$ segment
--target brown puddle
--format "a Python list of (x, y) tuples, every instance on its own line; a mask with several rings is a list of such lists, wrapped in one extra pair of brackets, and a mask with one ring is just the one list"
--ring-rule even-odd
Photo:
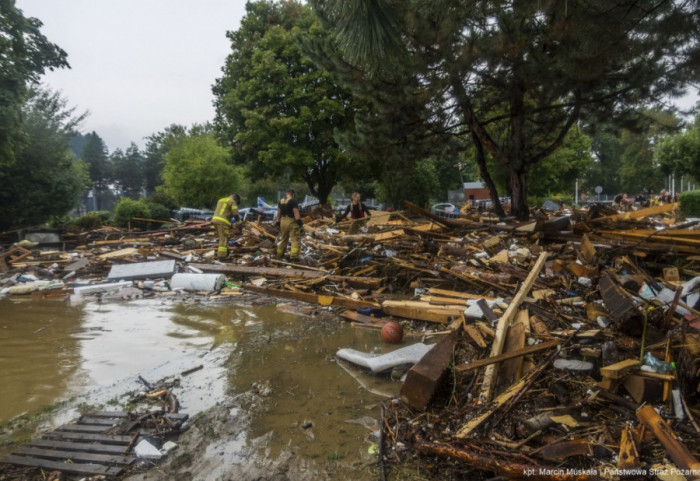
[[(0, 397), (0, 423), (23, 413), (32, 413), (61, 400), (77, 396), (69, 404), (80, 402), (109, 408), (110, 399), (140, 388), (139, 375), (152, 382), (202, 364), (205, 368), (183, 379), (180, 387), (173, 390), (182, 404), (181, 411), (193, 414), (227, 402), (235, 406), (228, 415), (246, 418), (245, 430), (227, 435), (220, 432), (202, 455), (226, 465), (250, 462), (250, 454), (241, 454), (251, 440), (265, 438), (264, 449), (255, 444), (258, 455), (273, 458), (285, 449), (334, 471), (334, 467), (367, 456), (376, 439), (369, 435), (378, 418), (382, 392), (395, 396), (400, 383), (359, 373), (355, 368), (339, 365), (333, 356), (340, 347), (379, 352), (395, 349), (382, 344), (377, 331), (356, 329), (339, 319), (324, 320), (281, 311), (274, 306), (204, 305), (190, 301), (176, 302), (158, 299), (132, 301), (124, 303), (69, 305), (61, 302), (0, 300), (0, 366), (4, 396)], [(336, 479), (371, 479), (362, 466), (359, 471), (335, 474)], [(252, 390), (261, 394), (254, 406), (242, 394)]]

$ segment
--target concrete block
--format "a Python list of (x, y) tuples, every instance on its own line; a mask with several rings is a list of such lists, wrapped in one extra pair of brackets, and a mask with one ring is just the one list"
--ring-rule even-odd
[(113, 265), (106, 279), (114, 280), (118, 279), (125, 280), (148, 279), (171, 278), (175, 272), (176, 264), (176, 260), (159, 261), (130, 264), (123, 264)]

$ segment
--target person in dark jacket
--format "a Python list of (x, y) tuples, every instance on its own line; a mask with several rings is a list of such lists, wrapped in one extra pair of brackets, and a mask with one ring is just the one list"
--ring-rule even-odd
[(345, 211), (338, 219), (338, 222), (346, 218), (350, 214), (350, 219), (358, 219), (372, 216), (369, 210), (361, 201), (359, 192), (354, 192), (351, 197), (352, 201), (347, 207)]
[(295, 192), (291, 189), (287, 189), (285, 198), (278, 203), (277, 220), (280, 226), (280, 237), (276, 252), (278, 258), (283, 256), (290, 240), (291, 240), (290, 260), (299, 260), (301, 243), (300, 236), (302, 225), (301, 217), (298, 204), (295, 198)]

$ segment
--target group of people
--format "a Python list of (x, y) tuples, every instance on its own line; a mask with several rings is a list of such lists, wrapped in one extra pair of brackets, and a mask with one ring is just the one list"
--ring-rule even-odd
[(613, 205), (618, 207), (623, 210), (628, 210), (631, 205), (636, 205), (643, 208), (677, 201), (677, 195), (672, 196), (663, 188), (658, 195), (652, 195), (648, 200), (642, 192), (638, 193), (636, 197), (628, 197), (626, 193), (620, 193), (613, 199)]
[[(276, 248), (276, 256), (280, 259), (285, 253), (288, 245), (291, 241), (289, 257), (292, 261), (299, 259), (301, 250), (301, 230), (303, 226), (298, 202), (295, 199), (295, 191), (290, 188), (285, 193), (285, 197), (278, 202), (276, 217), (276, 221), (279, 227), (280, 231)], [(218, 200), (211, 222), (216, 230), (218, 238), (217, 256), (220, 260), (228, 257), (228, 243), (231, 226), (243, 224), (238, 211), (241, 200), (240, 196), (235, 193)], [(336, 221), (341, 221), (349, 215), (351, 219), (359, 219), (371, 216), (369, 209), (361, 202), (359, 193), (355, 192), (352, 196), (352, 201), (347, 207), (345, 211)]]

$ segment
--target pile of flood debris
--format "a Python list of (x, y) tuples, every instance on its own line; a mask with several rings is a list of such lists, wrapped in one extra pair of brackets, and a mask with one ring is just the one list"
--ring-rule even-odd
[(38, 250), (40, 246), (18, 243), (0, 252), (0, 292), (5, 295), (77, 301), (84, 298), (116, 300), (153, 296), (206, 296), (207, 300), (259, 295), (285, 298), (333, 308), (359, 328), (380, 329), (387, 320), (400, 321), (410, 332), (439, 338), (406, 374), (399, 397), (384, 404), (381, 460), (385, 466), (409, 461), (417, 455), (436, 477), (590, 479), (632, 476), (665, 479), (700, 479), (700, 236), (699, 221), (681, 218), (676, 203), (625, 212), (598, 205), (585, 210), (535, 211), (531, 222), (504, 221), (488, 213), (468, 212), (447, 220), (407, 202), (404, 212), (374, 212), (372, 217), (335, 223), (332, 212), (319, 208), (303, 220), (302, 259), (295, 263), (274, 257), (277, 228), (273, 223), (250, 221), (232, 229), (230, 259), (216, 260), (216, 237), (209, 223), (198, 220), (155, 231), (137, 232), (108, 228), (69, 234), (68, 250)]

